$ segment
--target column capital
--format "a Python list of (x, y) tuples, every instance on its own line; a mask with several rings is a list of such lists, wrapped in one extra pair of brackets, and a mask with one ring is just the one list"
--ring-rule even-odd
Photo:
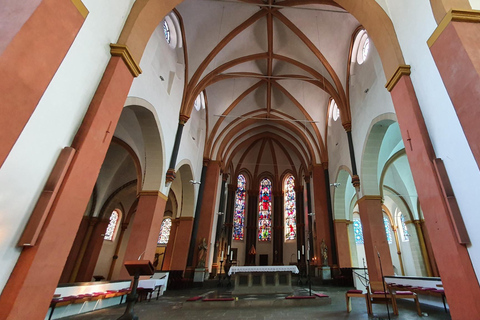
[(175, 170), (172, 168), (171, 168), (167, 170), (166, 177), (166, 183), (173, 182), (175, 180), (176, 176)]
[(168, 199), (168, 197), (161, 192), (156, 190), (143, 190), (138, 193), (139, 198), (140, 197), (145, 196), (150, 196), (159, 197), (165, 200), (166, 202)]
[(186, 115), (181, 114), (179, 117), (179, 124), (184, 125), (186, 124), (189, 119), (189, 117), (190, 116)]
[(411, 74), (411, 69), (410, 65), (400, 65), (385, 86), (389, 92), (391, 92), (402, 76)]
[(341, 124), (343, 125), (343, 126), (346, 132), (350, 132), (351, 130), (351, 122), (346, 122)]
[(131, 73), (133, 77), (138, 77), (142, 72), (142, 71), (139, 65), (135, 60), (133, 56), (130, 51), (126, 45), (118, 44), (110, 44), (110, 48), (111, 48), (110, 52), (112, 56), (119, 57), (121, 57), (124, 62)]
[(476, 10), (467, 10), (451, 9), (443, 18), (440, 22), (435, 30), (427, 41), (429, 48), (431, 48), (446, 28), (451, 22), (461, 22), (480, 23), (480, 11)]

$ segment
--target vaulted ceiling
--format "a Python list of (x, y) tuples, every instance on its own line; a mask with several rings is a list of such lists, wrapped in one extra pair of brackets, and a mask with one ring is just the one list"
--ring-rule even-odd
[(352, 35), (359, 24), (355, 18), (333, 2), (325, 0), (310, 1), (306, 0), (246, 0), (242, 1), (226, 0), (186, 0), (176, 8), (184, 28), (184, 44), (188, 83), (181, 114), (188, 115), (192, 112), (193, 102), (200, 92), (205, 91), (207, 103), (207, 133), (204, 157), (222, 161), (225, 167), (237, 173), (239, 169), (246, 168), (253, 174), (268, 171), (280, 177), (287, 169), (298, 175), (312, 165), (328, 161), (326, 142), (329, 98), (334, 98), (341, 108), (341, 119), (348, 123), (347, 76)]

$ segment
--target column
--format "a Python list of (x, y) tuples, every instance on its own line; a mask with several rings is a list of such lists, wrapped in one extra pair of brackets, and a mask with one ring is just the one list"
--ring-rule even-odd
[(180, 118), (176, 134), (170, 162), (169, 167), (166, 174), (166, 182), (172, 182), (175, 178), (176, 177), (175, 170), (176, 162), (180, 145), (184, 126), (187, 121), (188, 121), (189, 117), (184, 115), (180, 115)]
[(193, 217), (181, 217), (179, 219), (175, 237), (174, 245), (172, 254), (172, 258), (170, 264), (170, 270), (185, 270), (187, 265), (188, 251), (189, 253), (190, 235), (192, 234), (192, 230), (194, 221)]
[[(477, 281), (472, 281), (476, 276), (466, 246), (459, 243), (456, 235), (455, 228), (450, 216), (449, 208), (443, 194), (443, 187), (438, 176), (433, 162), (436, 158), (414, 90), (409, 74), (410, 70), (409, 66), (400, 66), (395, 74), (389, 82), (387, 88), (391, 93), (412, 173), (424, 216), (426, 229), (428, 233), (450, 307), (452, 318), (459, 319), (480, 318), (480, 307), (477, 303), (480, 299), (480, 288)], [(463, 83), (469, 83), (467, 79), (463, 79)]]
[(273, 265), (284, 265), (283, 256), (283, 246), (285, 234), (284, 223), (284, 200), (282, 192), (277, 191), (273, 193)]
[(478, 166), (480, 167), (480, 126), (478, 125), (480, 92), (480, 11), (464, 10), (457, 10), (453, 9), (447, 13), (428, 41), (428, 45), (449, 95)]
[(213, 257), (213, 264), (217, 264), (217, 258), (221, 253), (222, 247), (220, 242), (222, 235), (222, 231), (224, 230), (225, 214), (225, 191), (226, 177), (222, 176), (221, 189), (220, 196), (218, 212), (216, 231), (215, 242)]
[(336, 219), (334, 222), (335, 230), (336, 242), (338, 257), (338, 266), (341, 268), (347, 268), (352, 267), (350, 250), (348, 230), (348, 226), (350, 221), (346, 220)]
[(297, 248), (301, 253), (300, 265), (305, 265), (306, 261), (306, 248), (307, 250), (305, 239), (305, 225), (304, 206), (303, 191), (303, 187), (299, 186), (295, 186), (296, 208), (297, 235)]
[[(132, 222), (132, 226), (124, 258), (124, 261), (141, 260), (149, 260), (153, 263), (160, 230), (164, 214), (166, 204), (168, 197), (158, 191), (142, 191), (139, 195), (139, 199), (136, 212)], [(125, 267), (120, 270), (120, 279), (131, 279)]]
[[(359, 213), (362, 223), (365, 253), (368, 267), (369, 281), (382, 281), (382, 271), (384, 276), (394, 275), (393, 266), (391, 259), (389, 247), (386, 236), (382, 208), (382, 200), (380, 196), (365, 196), (358, 200)], [(383, 268), (380, 270), (380, 262)], [(378, 256), (378, 255), (380, 255), (381, 263)]]
[[(48, 310), (50, 302), (56, 287), (88, 203), (111, 140), (134, 76), (131, 70), (120, 56), (112, 56), (88, 110), (71, 146), (77, 150), (60, 189), (53, 204), (36, 245), (30, 248), (24, 248), (11, 275), (0, 297), (0, 319), (32, 319), (43, 318)], [(126, 60), (129, 55), (127, 47), (122, 49)], [(42, 294), (37, 293), (37, 288), (42, 288)], [(129, 61), (136, 65), (134, 60)]]
[(235, 198), (236, 186), (231, 184), (228, 184), (228, 192), (226, 210), (226, 215), (225, 226), (226, 232), (225, 232), (227, 240), (227, 245), (230, 245), (231, 248), (232, 246), (233, 230), (233, 219), (235, 207)]
[(177, 232), (177, 228), (179, 224), (179, 219), (174, 219), (176, 218), (172, 217), (172, 222), (169, 239), (164, 253), (164, 257), (162, 267), (162, 271), (165, 271), (172, 270), (170, 267), (172, 259), (173, 251), (175, 244)]
[(308, 227), (308, 237), (309, 253), (309, 257), (312, 264), (313, 261), (314, 256), (315, 258), (314, 249), (314, 236), (313, 232), (314, 232), (312, 204), (310, 182), (310, 176), (306, 174), (305, 178), (306, 188), (307, 199)]
[(427, 275), (431, 277), (440, 277), (436, 264), (435, 259), (432, 248), (427, 235), (424, 231), (425, 227), (424, 226), (424, 220), (413, 220), (415, 227), (422, 253), (422, 256), (424, 260), (427, 271)]
[(207, 249), (205, 261), (206, 263), (205, 267), (207, 268), (207, 264), (211, 255), (213, 254), (210, 249), (211, 239), (216, 205), (217, 201), (217, 190), (220, 173), (220, 162), (216, 161), (209, 161), (207, 166), (205, 180), (201, 181), (201, 184), (206, 186), (203, 193), (202, 206), (201, 205), (200, 215), (195, 218), (198, 219), (198, 230), (195, 240), (195, 244), (193, 258), (194, 263), (192, 267), (196, 267), (198, 263), (198, 244), (205, 238), (207, 245)]
[[(70, 1), (58, 0), (43, 1), (35, 8), (38, 2), (30, 1), (22, 2), (22, 16), (16, 12), (15, 19), (7, 23), (8, 28), (2, 31), (2, 40), (11, 40), (0, 47), (0, 73), (3, 77), (0, 81), (0, 94), (2, 101), (0, 123), (0, 167), (1, 167), (27, 122), (37, 106), (39, 101), (68, 51), (83, 24), (88, 12), (79, 0), (78, 7)], [(2, 3), (2, 9), (7, 13), (10, 5)], [(5, 116), (14, 113), (15, 117)]]
[(323, 239), (327, 246), (329, 255), (328, 256), (329, 265), (332, 265), (332, 258), (331, 251), (332, 245), (329, 221), (332, 218), (328, 208), (328, 203), (327, 192), (325, 184), (325, 174), (322, 165), (313, 165), (313, 183), (314, 193), (313, 197), (314, 201), (314, 205), (316, 233), (315, 246), (316, 250), (315, 255), (317, 257), (317, 261), (321, 264), (321, 256), (320, 247)]
[(258, 200), (259, 190), (250, 190), (247, 192), (248, 196), (247, 201), (247, 215), (246, 219), (245, 242), (245, 265), (255, 265), (255, 261), (253, 259), (249, 254), (252, 245), (256, 247), (257, 234), (258, 214)]

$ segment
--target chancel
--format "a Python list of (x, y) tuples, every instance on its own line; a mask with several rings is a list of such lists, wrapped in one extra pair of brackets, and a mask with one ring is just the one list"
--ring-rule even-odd
[[(302, 304), (317, 308), (314, 317), (326, 317), (325, 304), (337, 318), (356, 319), (387, 312), (385, 302), (401, 315), (430, 313), (431, 318), (480, 319), (480, 239), (477, 201), (480, 197), (480, 127), (478, 123), (480, 92), (480, 0), (69, 0), (2, 1), (0, 10), (0, 258), (0, 319), (55, 319), (82, 313), (104, 312), (111, 315), (138, 300), (153, 310), (170, 292), (200, 290), (186, 309), (226, 302), (231, 307), (245, 306), (249, 293), (264, 294), (260, 299), (282, 300), (287, 309)], [(138, 291), (132, 290), (132, 278), (124, 263), (140, 260), (155, 269), (152, 278), (138, 276)], [(217, 289), (229, 297), (204, 296)], [(240, 307), (236, 319), (249, 313)]]

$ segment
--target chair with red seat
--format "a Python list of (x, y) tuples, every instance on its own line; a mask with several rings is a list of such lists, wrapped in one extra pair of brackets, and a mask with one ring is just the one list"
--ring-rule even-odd
[(355, 297), (364, 298), (366, 302), (367, 311), (368, 315), (372, 313), (371, 309), (369, 293), (368, 290), (365, 293), (361, 290), (350, 290), (345, 293), (347, 308), (347, 312), (351, 312), (352, 307), (351, 306), (351, 301), (350, 299)]

